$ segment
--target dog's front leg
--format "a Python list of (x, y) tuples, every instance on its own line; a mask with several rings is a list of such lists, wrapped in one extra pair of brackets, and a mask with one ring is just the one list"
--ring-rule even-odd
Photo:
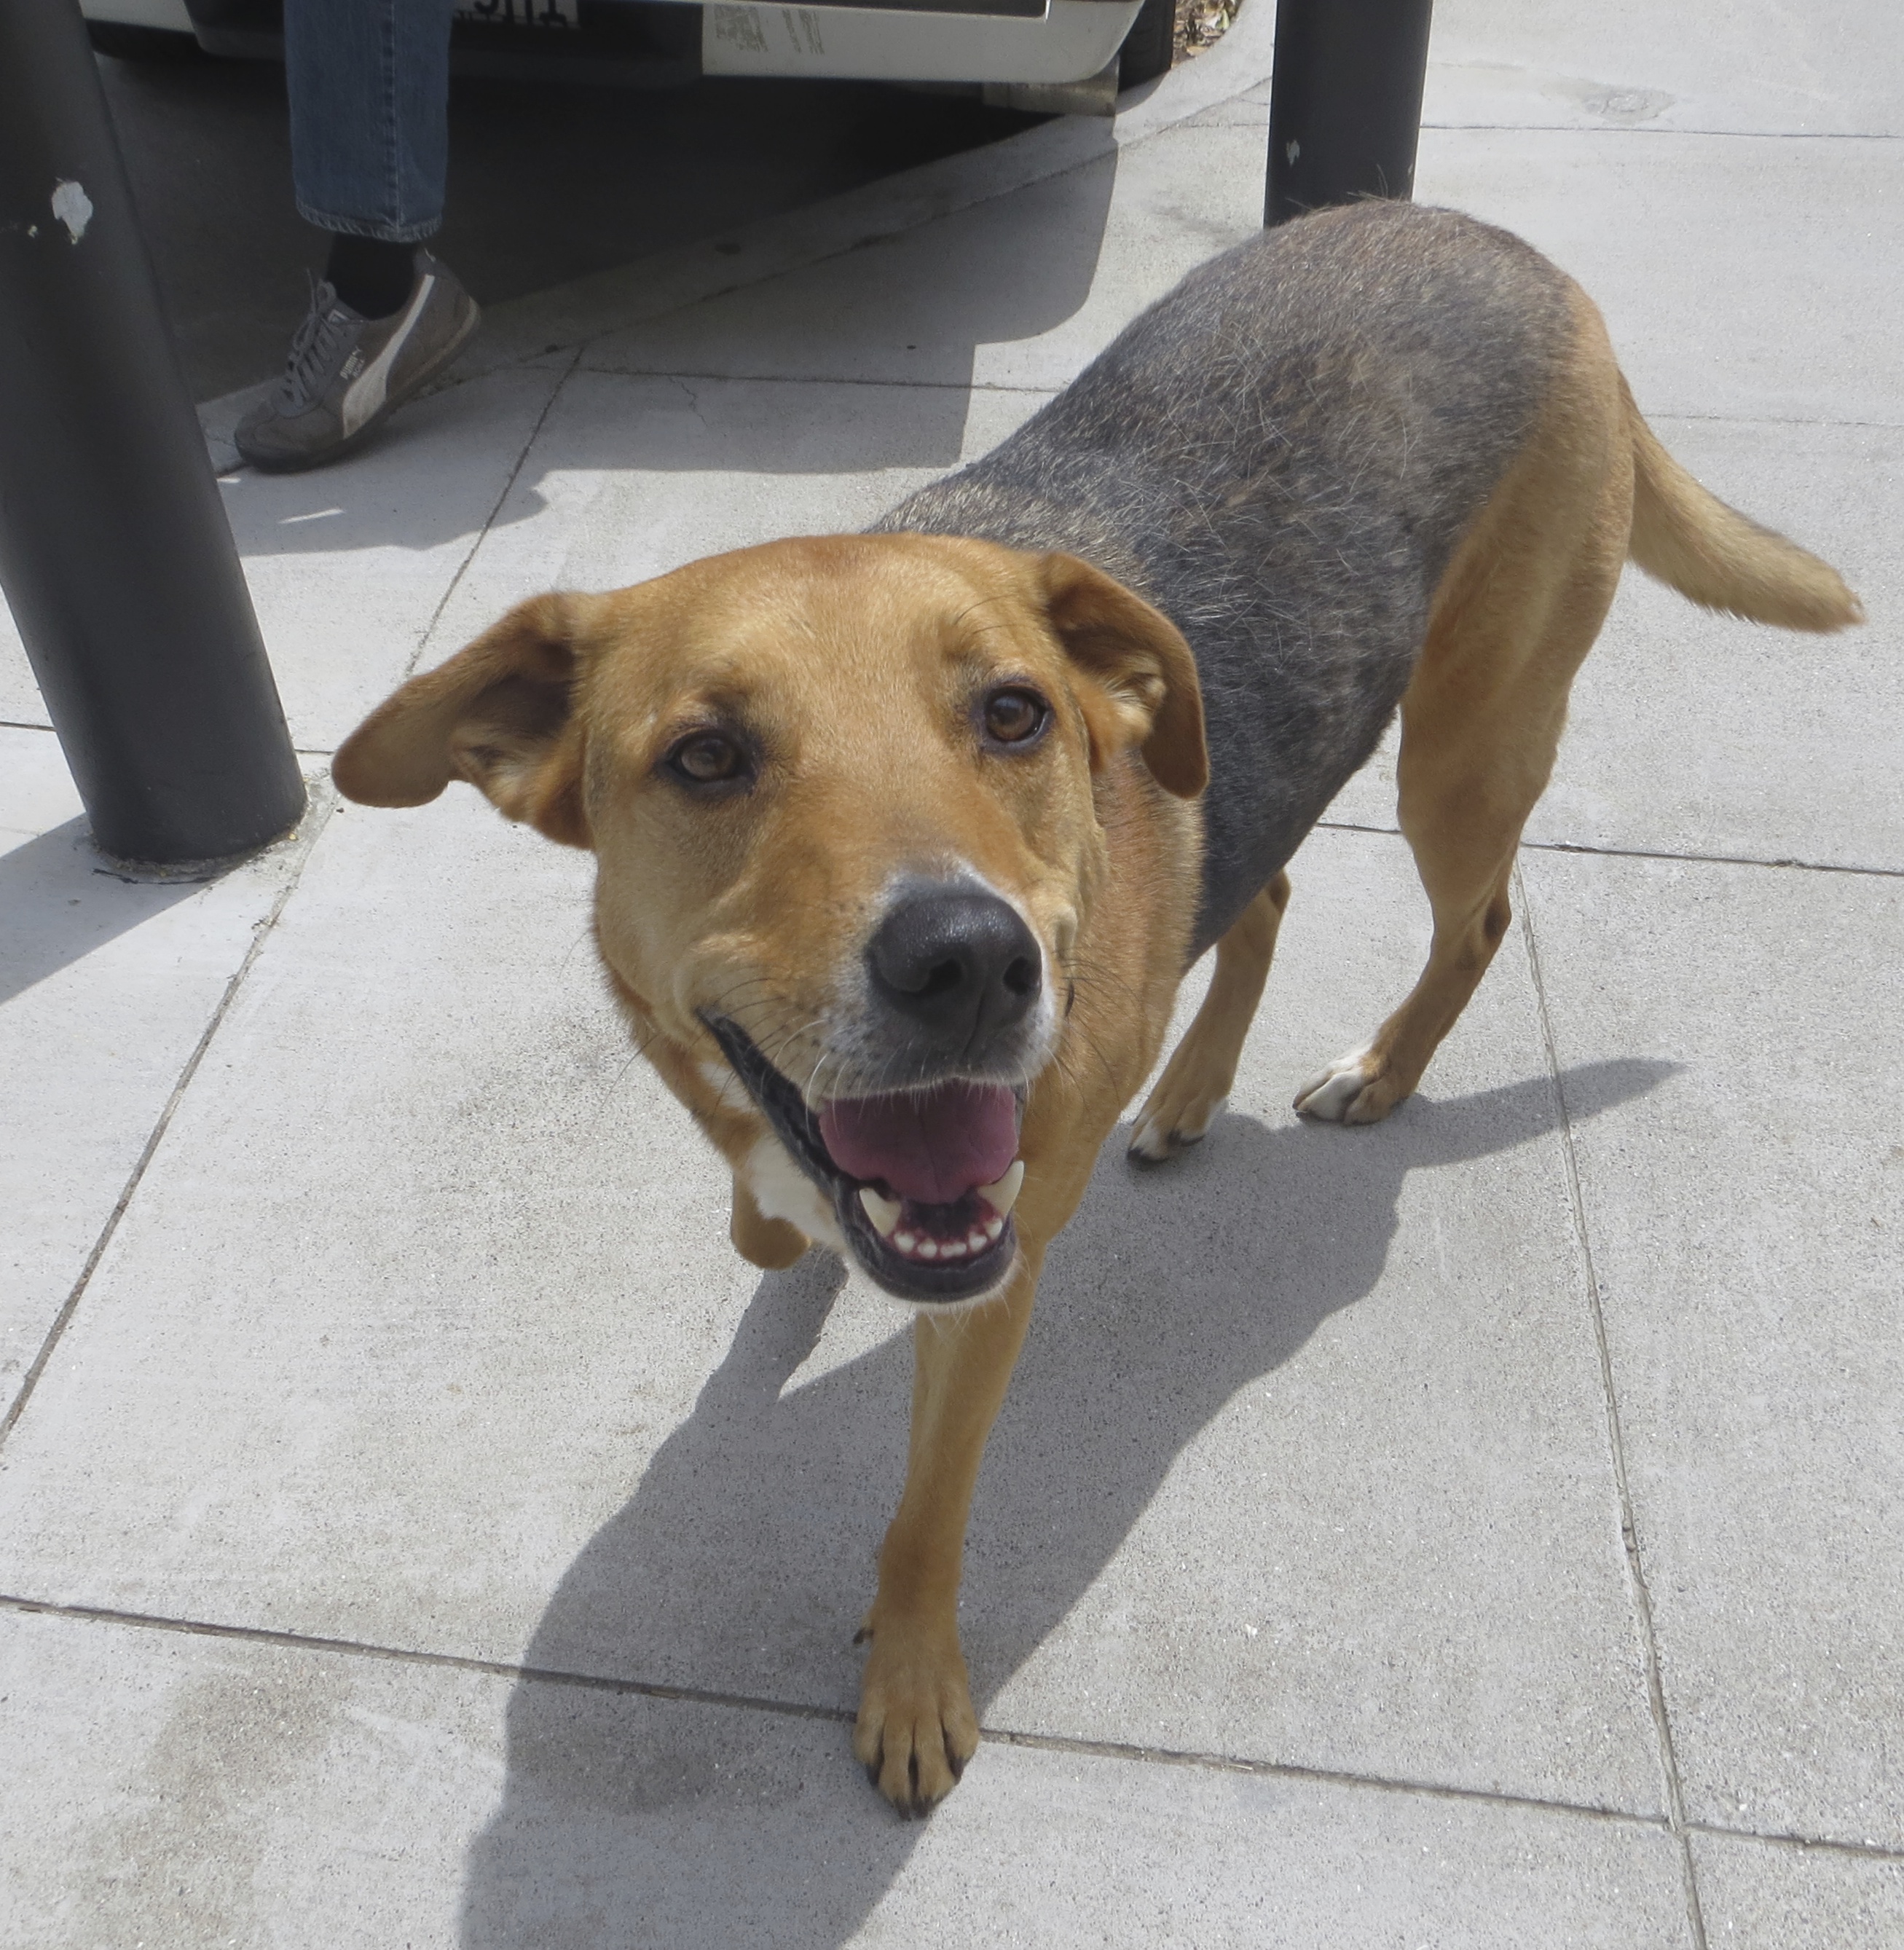
[(1005, 1289), (994, 1300), (942, 1316), (922, 1312), (915, 1319), (915, 1374), (908, 1470), (904, 1494), (880, 1552), (877, 1593), (860, 1635), (871, 1642), (854, 1740), (855, 1752), (878, 1788), (905, 1814), (922, 1814), (954, 1786), (979, 1740), (955, 1615), (966, 1524), (980, 1459), (1031, 1317), (1038, 1263), (1023, 1241), (1018, 1263)]
[(731, 1241), (742, 1257), (762, 1270), (781, 1270), (793, 1265), (805, 1254), (810, 1243), (806, 1235), (789, 1222), (765, 1215), (743, 1173), (737, 1169), (734, 1181), (731, 1223)]

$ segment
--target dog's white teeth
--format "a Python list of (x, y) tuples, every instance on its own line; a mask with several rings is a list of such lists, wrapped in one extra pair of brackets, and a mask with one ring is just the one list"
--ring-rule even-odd
[(983, 1229), (976, 1229), (968, 1235), (965, 1242), (968, 1251), (974, 1254), (983, 1251), (987, 1242), (986, 1235)]
[(922, 1259), (932, 1260), (938, 1256), (940, 1248), (936, 1241), (929, 1237), (920, 1240), (917, 1248), (918, 1256)]
[(989, 1241), (996, 1241), (1002, 1234), (1005, 1222), (1003, 1218), (995, 1215), (985, 1223), (983, 1228), (985, 1238)]
[(964, 1240), (952, 1240), (940, 1242), (937, 1249), (941, 1257), (952, 1258), (965, 1256), (969, 1250), (968, 1244)]
[(1002, 1177), (993, 1184), (976, 1187), (977, 1195), (991, 1207), (1001, 1222), (1010, 1214), (1017, 1201), (1023, 1184), (1025, 1167), (1022, 1159), (1014, 1160)]
[(868, 1219), (883, 1239), (891, 1239), (896, 1230), (902, 1210), (901, 1202), (885, 1198), (870, 1185), (861, 1186), (858, 1195)]
[(901, 1253), (910, 1254), (915, 1252), (918, 1244), (918, 1236), (909, 1232), (896, 1233), (891, 1241)]

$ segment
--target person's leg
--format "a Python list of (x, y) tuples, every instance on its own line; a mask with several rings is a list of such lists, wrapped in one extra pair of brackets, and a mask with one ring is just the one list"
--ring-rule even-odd
[(237, 432), (239, 450), (256, 465), (271, 468), (306, 467), (338, 456), (442, 370), (475, 327), (477, 308), (448, 269), (418, 247), (441, 225), (447, 169), (449, 35), (454, 0), (285, 0), (285, 39), (294, 187), (300, 215), (332, 237), (326, 267), (276, 393), (248, 414)]
[(449, 34), (454, 0), (285, 0), (283, 21), (294, 178), (299, 214), (321, 230), (412, 245), (434, 234), (442, 222), (447, 161)]
[(383, 319), (397, 312), (410, 296), (416, 279), (417, 247), (411, 244), (361, 236), (349, 232), (333, 232), (323, 276), (341, 301), (369, 319)]

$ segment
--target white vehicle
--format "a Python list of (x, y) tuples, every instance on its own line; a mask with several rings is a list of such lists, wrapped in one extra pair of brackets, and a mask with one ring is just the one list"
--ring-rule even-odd
[[(865, 0), (856, 5), (790, 5), (757, 0), (457, 0), (452, 71), (654, 86), (686, 82), (703, 74), (851, 78), (912, 83), (979, 85), (993, 104), (1043, 112), (1108, 114), (1116, 92), (1155, 77), (1171, 64), (1174, 0)], [(130, 58), (161, 55), (187, 35), (212, 55), (269, 60), (281, 56), (281, 0), (81, 0), (96, 47)]]

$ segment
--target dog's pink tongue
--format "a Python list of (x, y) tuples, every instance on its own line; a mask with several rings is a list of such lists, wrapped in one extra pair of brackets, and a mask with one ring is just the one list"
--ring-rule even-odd
[(828, 1153), (840, 1170), (856, 1180), (883, 1180), (896, 1196), (930, 1204), (952, 1204), (974, 1188), (1001, 1179), (1017, 1155), (1019, 1107), (1008, 1087), (955, 1082), (940, 1085), (928, 1092), (833, 1101), (820, 1114), (820, 1132)]

